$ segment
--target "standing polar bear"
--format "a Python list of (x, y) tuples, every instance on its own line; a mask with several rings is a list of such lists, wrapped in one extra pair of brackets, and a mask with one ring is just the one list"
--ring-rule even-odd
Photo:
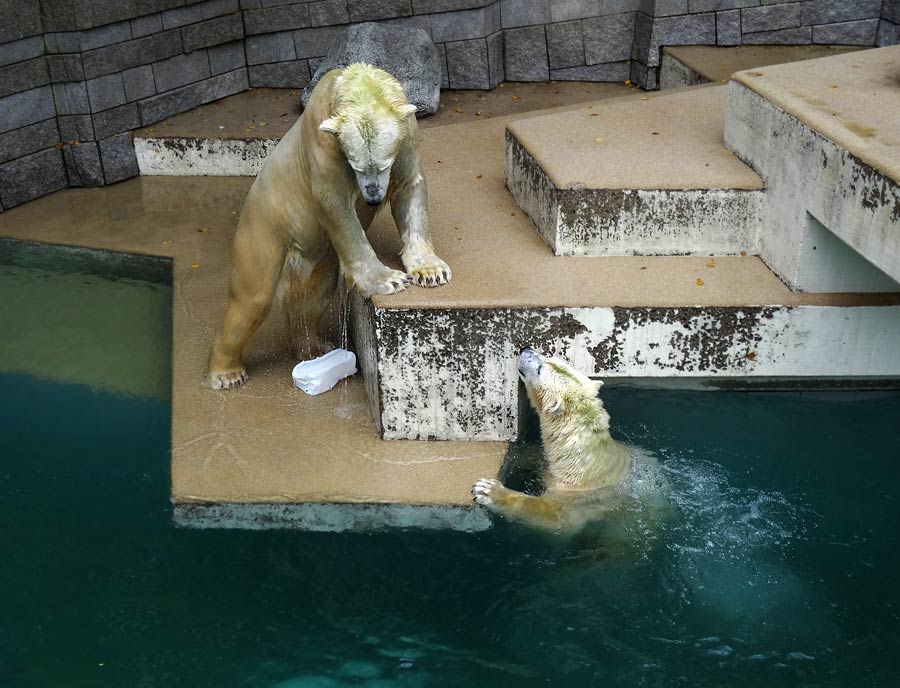
[(641, 510), (640, 518), (655, 519), (665, 508), (665, 481), (654, 458), (637, 451), (632, 452), (609, 435), (610, 418), (598, 396), (602, 382), (592, 380), (560, 359), (543, 357), (527, 347), (519, 357), (518, 370), (529, 398), (539, 417), (544, 457), (544, 492), (538, 497), (507, 488), (497, 479), (484, 478), (477, 481), (471, 491), (476, 502), (510, 518), (542, 529), (571, 534), (581, 529), (586, 523), (631, 509), (633, 517)]
[[(412, 282), (427, 288), (448, 283), (452, 270), (434, 253), (427, 216), (427, 192), (419, 154), (415, 107), (409, 104), (399, 83), (386, 72), (366, 64), (359, 63), (327, 73), (315, 88), (302, 115), (269, 156), (247, 195), (235, 235), (228, 303), (222, 328), (214, 343), (209, 360), (209, 384), (216, 389), (234, 388), (247, 380), (242, 351), (268, 313), (277, 290), (281, 292), (291, 344), (299, 358), (319, 355), (330, 348), (323, 335), (321, 322), (337, 286), (339, 272), (364, 295), (396, 293)], [(404, 273), (380, 263), (365, 233), (386, 197), (390, 202), (392, 214), (401, 235)]]

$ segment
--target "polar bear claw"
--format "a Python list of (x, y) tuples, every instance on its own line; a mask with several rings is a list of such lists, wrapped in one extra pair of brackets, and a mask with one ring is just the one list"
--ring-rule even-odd
[(476, 481), (471, 491), (474, 501), (480, 505), (489, 507), (494, 505), (494, 501), (491, 495), (492, 491), (495, 492), (503, 488), (502, 484), (498, 479), (483, 478)]

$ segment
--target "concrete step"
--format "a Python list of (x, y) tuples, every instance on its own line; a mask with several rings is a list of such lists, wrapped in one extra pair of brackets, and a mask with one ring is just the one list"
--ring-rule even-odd
[[(424, 131), (422, 144), (429, 187), (431, 220), (438, 251), (454, 269), (454, 279), (449, 286), (429, 290), (413, 288), (392, 296), (353, 303), (355, 337), (376, 421), (385, 439), (508, 440), (517, 435), (522, 395), (515, 369), (516, 356), (524, 345), (565, 356), (586, 372), (609, 381), (639, 378), (721, 386), (872, 384), (896, 384), (900, 378), (900, 350), (893, 344), (900, 335), (900, 295), (802, 294), (790, 291), (757, 256), (708, 257), (679, 256), (555, 257), (503, 187), (504, 120), (493, 121)], [(398, 237), (389, 215), (380, 215), (369, 234), (384, 261), (397, 265)]]
[[(300, 115), (299, 90), (260, 88), (246, 91), (174, 116), (148, 127), (133, 132), (133, 140), (141, 176), (256, 176), (266, 156)], [(622, 83), (561, 82), (504, 84), (490, 91), (448, 90), (442, 92), (439, 113), (419, 121), (420, 129), (486, 119), (566, 106), (603, 97), (624, 95), (636, 88)]]
[(897, 65), (900, 61), (900, 46), (896, 46), (738, 72), (730, 83), (724, 143), (763, 177), (766, 189), (760, 250), (762, 258), (793, 289), (807, 291), (897, 291), (900, 287), (900, 169), (900, 88), (897, 83)]
[(519, 205), (530, 216), (540, 234), (557, 255), (695, 255), (756, 253), (758, 248), (763, 183), (757, 174), (728, 151), (722, 144), (727, 88), (717, 85), (671, 92), (629, 96), (511, 122), (506, 131), (506, 184)]
[(669, 46), (662, 49), (660, 67), (659, 86), (660, 90), (713, 82), (726, 83), (732, 74), (741, 71), (774, 65), (838, 55), (860, 50), (863, 48), (850, 46), (812, 45), (742, 45), (729, 47), (715, 46)]

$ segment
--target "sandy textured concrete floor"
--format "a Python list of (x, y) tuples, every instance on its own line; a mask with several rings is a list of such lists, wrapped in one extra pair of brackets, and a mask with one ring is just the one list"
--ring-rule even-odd
[(734, 75), (734, 79), (759, 94), (894, 181), (900, 182), (900, 45), (856, 52), (829, 58), (743, 71)]
[(512, 122), (508, 127), (558, 189), (575, 184), (583, 185), (590, 189), (761, 189), (763, 184), (759, 176), (724, 147), (723, 142), (727, 87), (723, 85), (705, 85), (593, 102), (561, 112)]
[[(280, 341), (280, 320), (273, 314), (247, 352), (251, 381), (240, 390), (215, 392), (200, 385), (208, 351), (224, 309), (232, 233), (251, 178), (172, 178), (138, 178), (106, 188), (65, 190), (0, 214), (0, 236), (167, 256), (174, 259), (173, 465), (173, 498), (178, 502), (402, 502), (414, 504), (469, 504), (468, 490), (475, 478), (496, 473), (506, 450), (504, 443), (422, 442), (386, 442), (378, 440), (359, 377), (321, 397), (308, 397), (291, 386), (290, 371), (292, 363)], [(840, 296), (791, 294), (756, 257), (716, 259), (710, 268), (704, 258), (554, 258), (503, 185), (504, 132), (509, 116), (423, 129), (422, 147), (430, 193), (430, 211), (437, 247), (454, 269), (454, 282), (440, 289), (411, 288), (399, 295), (378, 298), (381, 305), (401, 308), (472, 307), (480, 306), (830, 304), (899, 302), (897, 296)], [(373, 242), (387, 261), (397, 266), (397, 233), (387, 212), (373, 226)]]
[(670, 46), (662, 49), (667, 53), (705, 78), (714, 82), (726, 82), (732, 74), (739, 71), (767, 66), (838, 55), (861, 50), (859, 47), (818, 45), (743, 45), (731, 47), (703, 46)]

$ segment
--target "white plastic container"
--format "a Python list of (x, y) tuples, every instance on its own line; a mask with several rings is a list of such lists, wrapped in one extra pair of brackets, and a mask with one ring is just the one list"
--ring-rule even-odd
[(328, 391), (334, 387), (337, 382), (357, 372), (355, 353), (342, 349), (335, 349), (320, 357), (298, 363), (293, 369), (292, 374), (294, 385), (310, 395), (317, 395)]

